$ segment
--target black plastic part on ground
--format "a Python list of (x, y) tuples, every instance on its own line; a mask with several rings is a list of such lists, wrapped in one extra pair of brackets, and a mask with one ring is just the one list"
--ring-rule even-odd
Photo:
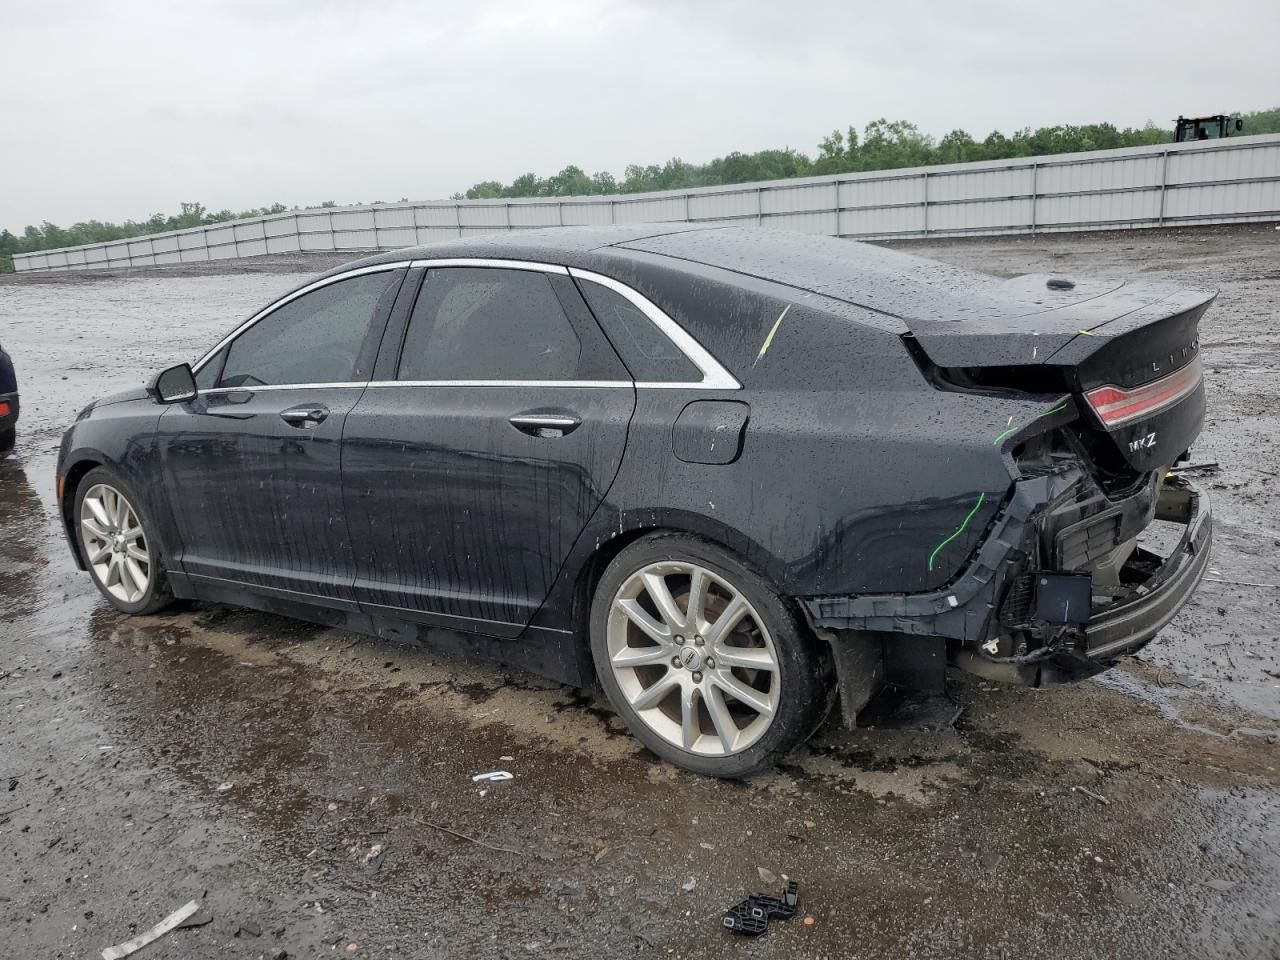
[(786, 920), (795, 915), (798, 902), (798, 883), (790, 880), (779, 897), (763, 894), (754, 894), (727, 910), (722, 920), (724, 927), (736, 933), (748, 936), (758, 936), (764, 933), (770, 919)]

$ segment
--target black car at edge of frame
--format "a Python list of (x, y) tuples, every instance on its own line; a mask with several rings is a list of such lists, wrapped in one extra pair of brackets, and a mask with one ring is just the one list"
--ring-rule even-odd
[[(57, 471), (60, 508), (77, 561), (116, 608), (142, 615), (178, 596), (254, 607), (372, 634), (506, 661), (574, 686), (598, 681), (637, 738), (663, 758), (700, 773), (734, 777), (760, 768), (810, 735), (837, 701), (848, 725), (885, 682), (939, 692), (947, 664), (999, 680), (1041, 685), (1091, 675), (1150, 641), (1188, 599), (1208, 564), (1211, 525), (1207, 499), (1170, 468), (1186, 458), (1206, 412), (1197, 324), (1216, 293), (1178, 283), (1025, 276), (1005, 280), (854, 241), (743, 227), (640, 224), (521, 232), (384, 253), (333, 270), (253, 315), (201, 358), (85, 408), (63, 438)], [(1156, 521), (1167, 534), (1159, 551), (1138, 541)]]
[(19, 394), (14, 366), (10, 355), (0, 345), (0, 456), (7, 455), (16, 445), (16, 426), (19, 414)]

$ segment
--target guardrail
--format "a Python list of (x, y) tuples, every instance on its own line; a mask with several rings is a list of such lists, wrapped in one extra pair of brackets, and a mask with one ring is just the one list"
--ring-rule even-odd
[(462, 236), (552, 226), (661, 221), (698, 222), (751, 222), (774, 227), (859, 239), (987, 234), (1009, 234), (1268, 220), (1280, 218), (1280, 134), (1201, 142), (829, 176), (641, 194), (561, 198), (422, 202), (310, 209), (122, 240), (13, 256), (16, 271), (117, 268), (203, 261), (278, 253), (391, 249)]

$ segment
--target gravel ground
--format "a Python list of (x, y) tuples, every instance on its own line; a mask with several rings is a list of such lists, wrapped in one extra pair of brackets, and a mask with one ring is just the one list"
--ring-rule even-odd
[[(912, 243), (909, 250), (1004, 275), (1025, 272), (1181, 277), (1222, 288), (1202, 327), (1211, 417), (1194, 457), (1223, 465), (1206, 480), (1217, 517), (1212, 579), (1144, 655), (1090, 682), (1040, 691), (954, 677), (951, 692), (965, 712), (953, 731), (826, 729), (772, 773), (733, 784), (698, 778), (658, 762), (629, 738), (601, 698), (497, 667), (417, 651), (277, 617), (201, 604), (141, 620), (116, 615), (76, 570), (52, 516), (53, 472), (59, 433), (86, 401), (199, 351), (259, 304), (342, 258), (293, 257), (110, 274), (10, 277), (0, 280), (0, 339), (15, 357), (24, 399), (17, 457), (0, 463), (0, 778), (0, 923), (15, 957), (89, 957), (146, 929), (191, 898), (201, 898), (212, 922), (166, 935), (144, 957), (903, 957), (1280, 957), (1280, 653), (1275, 622), (1280, 580), (1280, 507), (1269, 488), (1279, 470), (1280, 233), (1266, 227)], [(719, 913), (747, 890), (769, 890), (761, 870), (800, 881), (801, 914), (752, 942), (720, 930)], [(513, 780), (482, 786), (472, 774), (509, 769)]]

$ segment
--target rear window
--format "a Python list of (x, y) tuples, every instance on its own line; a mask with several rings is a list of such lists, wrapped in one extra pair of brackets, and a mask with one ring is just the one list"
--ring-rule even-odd
[(590, 308), (636, 381), (696, 383), (703, 379), (702, 373), (646, 315), (628, 299), (611, 289), (595, 282), (584, 280), (579, 284)]

